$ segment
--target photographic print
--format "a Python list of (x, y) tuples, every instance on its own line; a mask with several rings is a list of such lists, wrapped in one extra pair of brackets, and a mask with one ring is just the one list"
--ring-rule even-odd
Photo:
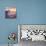
[(9, 7), (5, 8), (5, 18), (16, 18), (16, 8), (14, 7)]
[(46, 25), (22, 25), (18, 26), (20, 27), (20, 40), (25, 39), (25, 40), (38, 41), (46, 41)]

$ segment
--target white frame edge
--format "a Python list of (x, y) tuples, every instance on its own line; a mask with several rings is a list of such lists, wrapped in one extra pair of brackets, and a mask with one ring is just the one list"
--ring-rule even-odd
[(20, 43), (20, 25), (18, 25), (18, 43)]

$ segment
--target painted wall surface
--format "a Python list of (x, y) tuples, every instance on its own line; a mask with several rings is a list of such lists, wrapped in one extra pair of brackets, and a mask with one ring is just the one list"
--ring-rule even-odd
[[(16, 32), (17, 35), (18, 30), (17, 29), (17, 25), (20, 24), (46, 24), (46, 0), (0, 0), (0, 44), (7, 44), (8, 43), (8, 39), (7, 39), (9, 32)], [(5, 10), (4, 12), (5, 7), (16, 7), (17, 9), (17, 18), (15, 19), (6, 19), (5, 16)], [(17, 43), (17, 40), (16, 41)]]

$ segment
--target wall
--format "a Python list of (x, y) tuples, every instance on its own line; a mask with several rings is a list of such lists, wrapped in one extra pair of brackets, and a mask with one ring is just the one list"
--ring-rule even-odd
[[(20, 24), (46, 24), (46, 0), (22, 0), (24, 1), (21, 0), (21, 4), (18, 6), (22, 7), (20, 9)], [(19, 2), (20, 2), (20, 1), (19, 0)]]
[[(8, 34), (11, 32), (16, 32), (17, 35), (17, 26), (19, 18), (18, 17), (15, 19), (6, 19), (5, 16), (5, 7), (15, 7), (15, 2), (17, 1), (13, 0), (15, 1), (11, 0), (0, 0), (0, 44), (5, 44), (6, 43), (7, 45), (8, 41)], [(17, 40), (16, 38), (16, 42), (17, 44)]]
[[(2, 44), (8, 43), (8, 41), (7, 37), (9, 33), (10, 32), (18, 32), (17, 29), (17, 25), (20, 24), (46, 24), (46, 0), (0, 0), (0, 44), (4, 43)], [(5, 7), (10, 7), (11, 6), (12, 7), (13, 6), (17, 8), (17, 18), (15, 19), (5, 19), (5, 16), (4, 11)], [(16, 40), (16, 42), (17, 42), (17, 41)]]

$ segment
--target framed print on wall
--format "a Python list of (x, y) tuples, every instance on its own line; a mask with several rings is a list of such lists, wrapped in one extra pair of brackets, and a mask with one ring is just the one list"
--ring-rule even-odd
[[(46, 42), (46, 24), (19, 24), (18, 27), (18, 40), (20, 44), (20, 46), (29, 46), (34, 45), (34, 41), (35, 43), (36, 45), (38, 41), (38, 45), (39, 44), (45, 42)], [(39, 42), (40, 42), (41, 43), (39, 43)], [(33, 43), (33, 44), (32, 45), (32, 43)]]
[(9, 7), (5, 8), (5, 18), (14, 18), (12, 19), (16, 18), (16, 8), (14, 7)]

